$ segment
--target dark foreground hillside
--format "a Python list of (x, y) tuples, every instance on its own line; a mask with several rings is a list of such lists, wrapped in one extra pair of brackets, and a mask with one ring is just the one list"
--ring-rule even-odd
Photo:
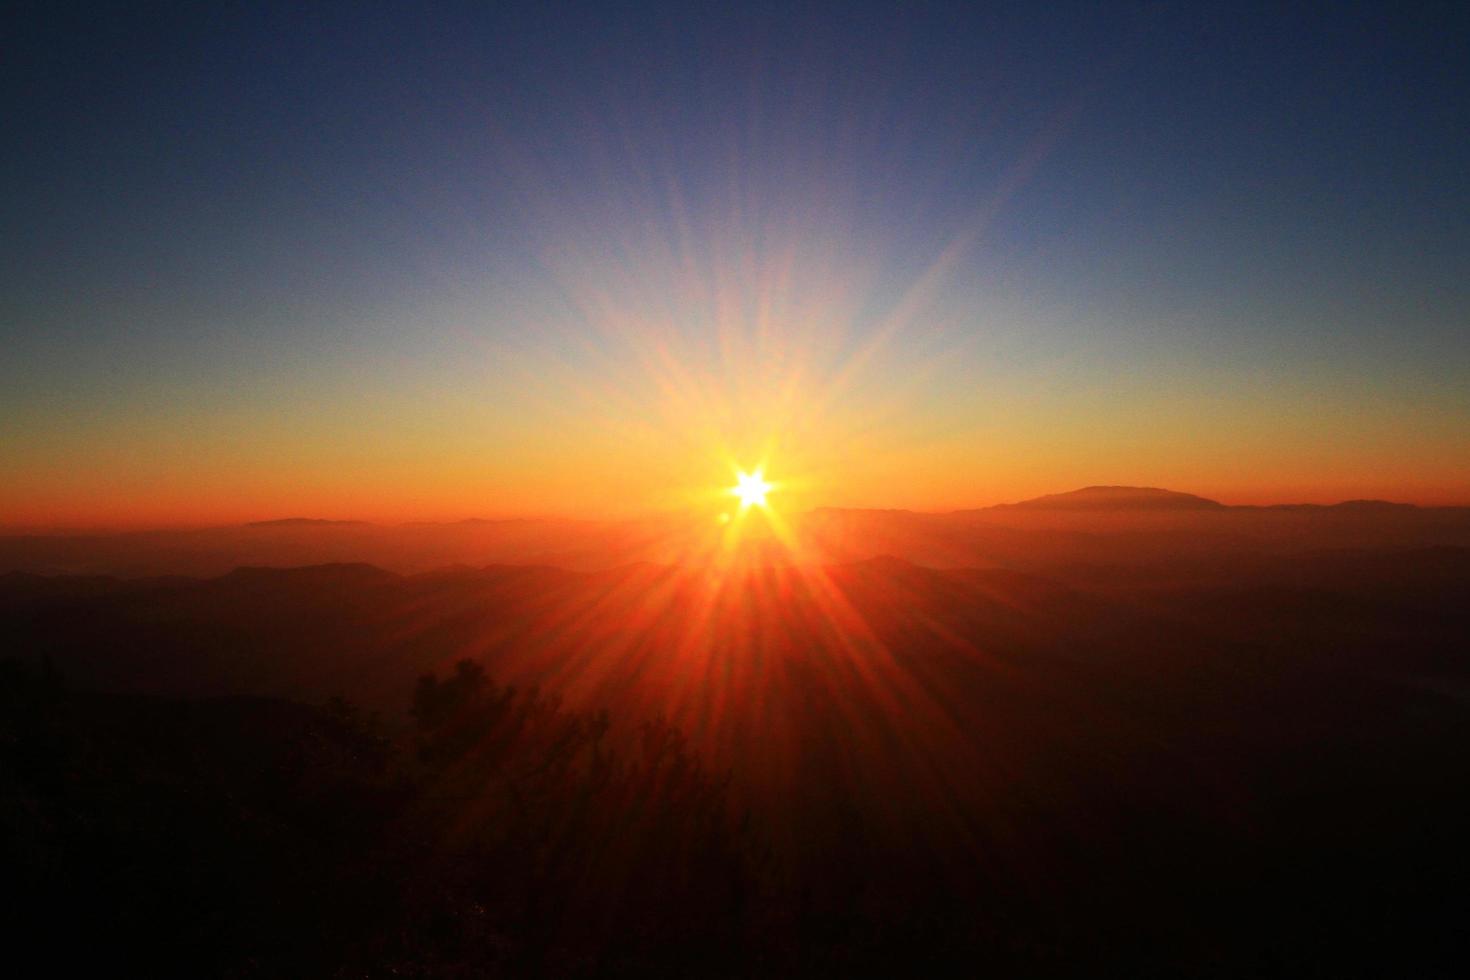
[(1318, 556), (1203, 587), (1182, 576), (1078, 568), (1069, 583), (1006, 571), (935, 571), (888, 559), (814, 572), (750, 568), (715, 585), (696, 573), (645, 565), (596, 575), (510, 567), (402, 577), (365, 567), (243, 571), (208, 581), (9, 578), (0, 591), (0, 624), (12, 654), (0, 683), (0, 793), (11, 942), (53, 964), (199, 976), (758, 975), (908, 974), (1460, 976), (1469, 959), (1457, 898), (1469, 876), (1470, 706), (1465, 553), (1443, 550)]
[(0, 748), (11, 953), (59, 971), (83, 967), (141, 975), (218, 976), (397, 976), (680, 971), (709, 953), (735, 954), (763, 855), (725, 804), (722, 781), (701, 769), (672, 728), (640, 725), (636, 751), (621, 755), (606, 748), (606, 718), (563, 713), (552, 698), (496, 688), (468, 664), (454, 677), (419, 688), (419, 720), (414, 737), (394, 745), (342, 701), (319, 708), (258, 698), (181, 701), (75, 693), (49, 675), (6, 661)]

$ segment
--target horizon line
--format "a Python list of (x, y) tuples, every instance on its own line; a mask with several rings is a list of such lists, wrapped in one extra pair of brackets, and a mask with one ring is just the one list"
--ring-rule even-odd
[[(690, 509), (667, 509), (620, 516), (585, 516), (557, 513), (527, 513), (490, 517), (479, 515), (433, 519), (386, 520), (361, 517), (328, 517), (303, 514), (205, 522), (21, 523), (0, 523), (0, 536), (19, 536), (38, 534), (114, 534), (200, 531), (233, 528), (356, 526), (396, 529), (419, 527), (448, 527), (457, 525), (556, 522), (591, 524), (630, 524), (648, 521), (688, 518)], [(1169, 494), (1175, 497), (1198, 500), (1200, 509), (1259, 510), (1299, 508), (1328, 509), (1354, 505), (1369, 505), (1426, 510), (1470, 508), (1470, 500), (1454, 503), (1420, 503), (1376, 497), (1352, 497), (1329, 502), (1283, 501), (1272, 503), (1232, 503), (1183, 491), (1157, 487), (1116, 484), (1093, 484), (1069, 490), (1049, 493), (1014, 501), (937, 509), (825, 504), (791, 512), (796, 516), (832, 512), (897, 513), (938, 517), (992, 510), (1004, 510), (1095, 490), (1126, 490)], [(1185, 508), (1163, 512), (1178, 513)]]

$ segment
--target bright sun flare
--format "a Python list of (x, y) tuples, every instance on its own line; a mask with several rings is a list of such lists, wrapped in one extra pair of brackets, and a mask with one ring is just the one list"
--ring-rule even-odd
[(742, 472), (737, 472), (737, 485), (729, 491), (740, 499), (742, 508), (747, 508), (753, 505), (765, 507), (767, 494), (773, 486), (764, 479), (762, 471), (758, 469), (754, 472), (749, 474)]

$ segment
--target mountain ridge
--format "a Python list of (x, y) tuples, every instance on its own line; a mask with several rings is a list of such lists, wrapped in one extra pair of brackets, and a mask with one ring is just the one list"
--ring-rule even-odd
[(1003, 504), (991, 509), (1070, 510), (1214, 510), (1224, 509), (1226, 505), (1218, 501), (1192, 494), (1160, 488), (1113, 485), (1093, 485), (1066, 492), (1045, 495), (1010, 504)]

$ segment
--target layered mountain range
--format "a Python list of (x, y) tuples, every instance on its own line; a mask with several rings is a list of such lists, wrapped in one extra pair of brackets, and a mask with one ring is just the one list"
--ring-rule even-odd
[(1349, 501), (1334, 505), (1228, 506), (1198, 496), (1154, 488), (1091, 487), (1007, 505), (946, 513), (826, 508), (769, 520), (759, 511), (750, 512), (737, 541), (711, 517), (672, 516), (624, 521), (530, 519), (384, 525), (353, 521), (293, 518), (211, 528), (100, 534), (13, 534), (0, 536), (0, 570), (52, 574), (221, 575), (240, 565), (294, 565), (365, 562), (405, 574), (456, 565), (543, 564), (578, 570), (608, 569), (637, 562), (703, 566), (725, 551), (759, 564), (832, 564), (889, 555), (933, 567), (1003, 567), (1050, 573), (1068, 566), (1134, 567), (1168, 563), (1200, 569), (1306, 551), (1470, 546), (1470, 507), (1419, 507), (1380, 501)]

